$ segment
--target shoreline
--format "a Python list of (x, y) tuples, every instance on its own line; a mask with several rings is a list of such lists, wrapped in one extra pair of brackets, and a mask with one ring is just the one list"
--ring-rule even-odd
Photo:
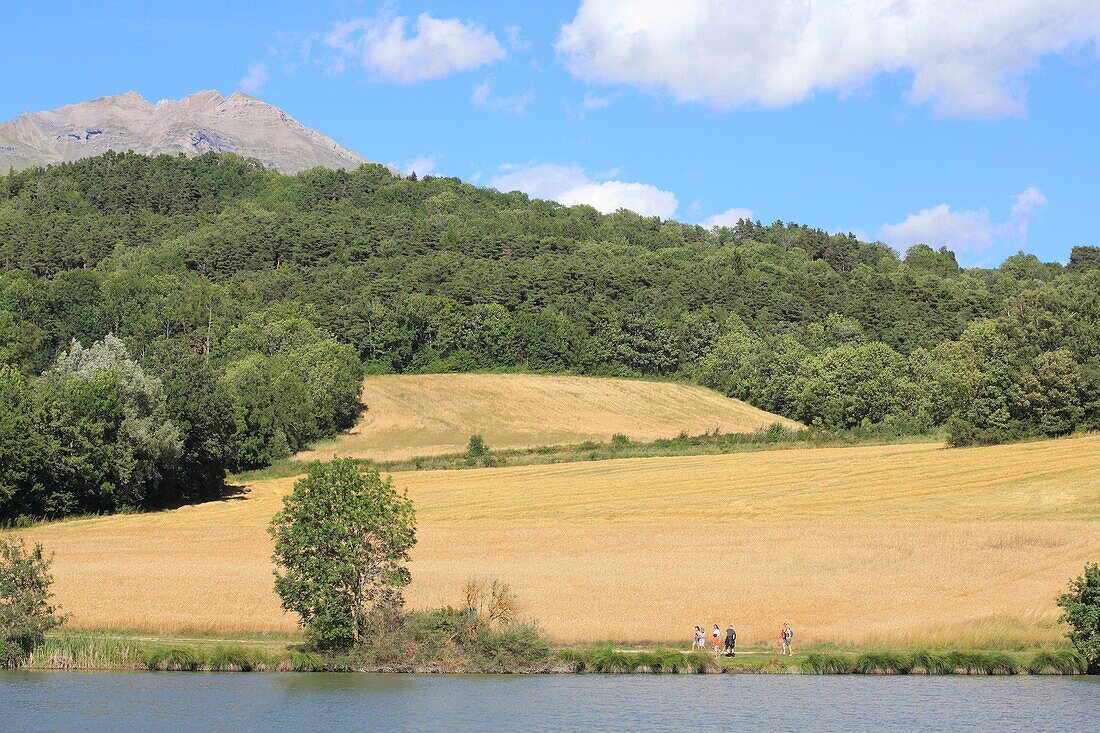
[(1017, 649), (936, 648), (932, 649), (871, 647), (846, 651), (810, 647), (788, 658), (762, 647), (747, 648), (732, 658), (678, 648), (618, 649), (606, 645), (554, 648), (543, 658), (508, 664), (472, 666), (440, 659), (413, 663), (365, 663), (353, 654), (321, 654), (304, 650), (296, 638), (243, 640), (159, 638), (78, 632), (51, 635), (25, 660), (8, 671), (330, 672), (382, 674), (768, 674), (832, 675), (849, 674), (902, 676), (1045, 675), (1087, 675), (1087, 662), (1067, 645)]

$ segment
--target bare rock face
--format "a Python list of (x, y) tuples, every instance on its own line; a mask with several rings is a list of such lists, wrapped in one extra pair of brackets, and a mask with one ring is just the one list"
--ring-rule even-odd
[(100, 98), (47, 111), (23, 115), (0, 126), (0, 173), (99, 155), (109, 150), (136, 152), (146, 154), (198, 155), (208, 152), (232, 152), (261, 161), (265, 167), (292, 174), (316, 166), (351, 169), (367, 162), (363, 157), (314, 130), (305, 127), (278, 108), (238, 91), (225, 98), (215, 91), (201, 91), (179, 100), (162, 100), (153, 105), (134, 92)]

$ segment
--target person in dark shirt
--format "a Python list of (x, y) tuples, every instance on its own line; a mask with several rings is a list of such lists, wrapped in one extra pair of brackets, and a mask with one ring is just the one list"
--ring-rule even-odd
[(727, 657), (731, 657), (735, 656), (736, 633), (732, 624), (729, 624), (725, 632), (725, 640), (724, 644), (725, 650), (725, 654)]

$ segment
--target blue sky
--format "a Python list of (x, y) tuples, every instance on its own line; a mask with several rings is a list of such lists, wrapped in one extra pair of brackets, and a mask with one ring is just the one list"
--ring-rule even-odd
[(1100, 244), (1100, 4), (1090, 0), (978, 0), (948, 13), (935, 0), (871, 0), (851, 6), (758, 0), (546, 0), (539, 2), (225, 2), (22, 4), (3, 13), (9, 31), (0, 52), (7, 79), (0, 100), (0, 119), (131, 89), (154, 101), (212, 88), (226, 93), (243, 88), (372, 160), (608, 210), (620, 206), (697, 223), (731, 221), (748, 212), (766, 222), (781, 219), (888, 241), (900, 249), (915, 241), (952, 246), (964, 264), (992, 265), (1020, 249), (1063, 262), (1074, 244)]

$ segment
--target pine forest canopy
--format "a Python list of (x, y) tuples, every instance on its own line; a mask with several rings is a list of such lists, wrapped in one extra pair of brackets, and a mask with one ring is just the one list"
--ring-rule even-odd
[[(905, 433), (946, 429), (953, 443), (990, 442), (1100, 427), (1100, 247), (1075, 247), (1067, 266), (1018, 253), (995, 269), (960, 269), (952, 252), (917, 244), (902, 258), (887, 246), (791, 223), (748, 222), (715, 230), (620, 211), (606, 216), (587, 206), (569, 207), (442, 178), (402, 178), (375, 164), (348, 171), (313, 169), (288, 177), (229, 153), (192, 158), (111, 154), (0, 178), (0, 455), (40, 451), (51, 460), (0, 461), (0, 518), (114, 509), (125, 504), (187, 500), (217, 490), (226, 469), (259, 466), (354, 423), (360, 376), (367, 373), (509, 370), (681, 378), (703, 384), (813, 426), (839, 429), (874, 426)], [(94, 458), (64, 454), (75, 430), (86, 449), (110, 447), (105, 490), (72, 484), (72, 462)], [(59, 360), (110, 335), (122, 341), (107, 349), (115, 363), (92, 375), (58, 377)], [(161, 451), (147, 474), (156, 485), (137, 486), (125, 459), (144, 444), (126, 445), (137, 436)], [(162, 432), (147, 434), (130, 423), (134, 370), (148, 393), (164, 397), (139, 415)], [(92, 412), (102, 419), (95, 425), (65, 423)]]

